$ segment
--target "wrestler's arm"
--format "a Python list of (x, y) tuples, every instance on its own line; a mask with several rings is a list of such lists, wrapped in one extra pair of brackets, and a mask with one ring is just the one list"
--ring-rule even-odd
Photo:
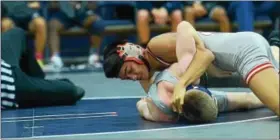
[(152, 101), (150, 98), (146, 97), (147, 98), (142, 98), (141, 100), (137, 102), (137, 109), (141, 117), (142, 117), (147, 120), (157, 122), (174, 122), (178, 119), (177, 118), (173, 118), (167, 115), (160, 111)]
[(150, 87), (154, 80), (154, 75), (153, 77), (154, 73), (155, 72), (150, 72), (149, 76), (150, 75), (152, 76), (147, 80), (143, 80), (139, 81), (142, 87), (147, 94)]
[[(184, 56), (184, 51), (183, 47), (190, 49), (194, 46), (196, 46), (196, 52), (188, 67), (182, 67), (181, 65), (181, 70), (185, 69), (181, 76), (180, 77), (179, 81), (176, 85), (174, 91), (173, 97), (172, 98), (172, 102), (174, 111), (181, 113), (182, 112), (182, 108), (183, 102), (184, 102), (183, 97), (185, 93), (185, 87), (189, 85), (202, 76), (202, 75), (207, 69), (214, 59), (214, 57), (213, 53), (209, 50), (205, 48), (204, 44), (200, 38), (199, 37), (196, 31), (192, 26), (190, 23), (184, 21), (179, 24), (177, 28), (177, 32), (184, 32), (185, 36), (186, 37), (193, 38), (195, 42), (191, 41), (187, 42), (182, 39), (182, 43), (180, 44), (184, 44), (186, 45), (176, 46), (176, 53), (177, 57), (178, 57), (178, 63), (182, 65), (188, 63), (188, 62), (183, 59), (180, 60), (180, 56), (179, 55), (181, 54), (181, 58), (185, 57)], [(178, 33), (179, 35), (184, 33)], [(177, 54), (178, 53), (177, 52), (182, 52)], [(176, 37), (179, 38), (180, 36)]]
[(216, 98), (217, 103), (219, 110), (219, 112), (227, 112), (239, 110), (244, 110), (253, 109), (257, 108), (264, 107), (263, 103), (252, 93), (240, 92), (238, 93), (234, 92), (229, 92), (225, 94), (215, 94), (215, 92), (212, 92), (213, 97)]
[[(182, 67), (183, 73), (181, 77), (180, 76), (179, 84), (180, 86), (185, 87), (192, 83), (196, 80), (200, 78), (202, 74), (206, 71), (208, 67), (214, 59), (214, 57), (213, 53), (209, 50), (205, 48), (204, 44), (200, 38), (199, 37), (196, 31), (192, 26), (190, 23), (184, 21), (179, 24), (177, 30), (177, 34), (179, 35), (183, 35), (184, 33), (185, 38), (192, 38), (195, 40), (193, 41), (185, 41), (188, 39), (182, 39), (181, 45), (176, 46), (176, 53), (178, 60), (179, 65)], [(195, 53), (193, 58), (190, 64), (189, 60), (183, 59), (183, 58), (188, 56), (185, 56), (191, 53), (186, 53), (188, 49), (193, 51), (193, 46), (197, 47), (196, 48), (196, 53)], [(184, 64), (190, 66), (183, 67)], [(180, 36), (176, 37), (180, 39)], [(178, 42), (176, 45), (181, 43)], [(183, 33), (178, 33), (181, 32)]]

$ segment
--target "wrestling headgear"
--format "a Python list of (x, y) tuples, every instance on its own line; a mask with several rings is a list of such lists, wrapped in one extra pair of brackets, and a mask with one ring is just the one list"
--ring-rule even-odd
[(104, 50), (104, 61), (103, 66), (105, 73), (106, 77), (110, 78), (117, 77), (118, 77), (120, 70), (125, 61), (133, 61), (137, 63), (142, 65), (145, 64), (148, 68), (149, 70), (149, 65), (147, 61), (144, 59), (143, 54), (144, 48), (141, 47), (141, 46), (125, 41), (117, 41), (107, 46)]

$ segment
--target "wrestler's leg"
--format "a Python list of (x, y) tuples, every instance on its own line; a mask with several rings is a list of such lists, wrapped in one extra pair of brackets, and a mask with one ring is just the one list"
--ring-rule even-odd
[(238, 110), (245, 110), (250, 109), (259, 108), (264, 106), (262, 102), (252, 93), (242, 92), (228, 92), (220, 91), (210, 90), (212, 94), (212, 97), (214, 97), (216, 101), (217, 107), (218, 105), (219, 112), (228, 112)]
[(143, 98), (137, 102), (136, 107), (137, 105), (137, 109), (140, 115), (147, 120), (159, 122), (173, 122), (177, 121), (177, 117), (170, 116), (161, 111), (153, 102), (151, 98), (147, 97), (145, 98)]
[[(238, 72), (242, 75), (249, 87), (253, 92), (262, 102), (266, 106), (273, 111), (278, 115), (280, 115), (279, 112), (279, 73), (278, 75), (279, 68), (279, 64), (276, 63), (271, 53), (270, 46), (266, 40), (262, 36), (258, 34), (254, 34), (250, 33), (251, 43), (243, 45), (243, 52), (247, 52), (238, 56), (240, 63), (238, 66)], [(246, 39), (246, 36), (242, 37)]]
[(251, 78), (248, 83), (250, 88), (263, 103), (269, 108), (273, 111), (279, 116), (279, 76), (275, 69), (271, 67), (267, 67), (269, 68), (263, 69), (260, 71), (255, 72), (255, 73)]

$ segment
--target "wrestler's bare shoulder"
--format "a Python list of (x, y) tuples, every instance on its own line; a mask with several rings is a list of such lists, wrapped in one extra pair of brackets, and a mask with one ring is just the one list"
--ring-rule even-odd
[[(175, 60), (176, 56), (176, 33), (166, 33), (159, 35), (152, 38), (148, 44), (148, 48), (156, 55), (162, 57), (167, 59), (165, 60)], [(167, 57), (171, 57), (171, 59), (169, 58), (165, 58)], [(172, 57), (175, 56), (175, 58)]]
[(172, 42), (173, 43), (177, 44), (176, 43), (176, 33), (168, 32), (170, 33), (164, 33), (156, 36), (151, 39), (148, 44), (149, 48), (152, 49), (159, 47), (162, 47), (160, 48), (164, 47), (173, 46)]

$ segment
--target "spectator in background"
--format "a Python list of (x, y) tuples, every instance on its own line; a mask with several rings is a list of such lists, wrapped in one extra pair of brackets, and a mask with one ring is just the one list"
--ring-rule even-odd
[(186, 2), (185, 3), (184, 14), (185, 20), (186, 20), (192, 24), (194, 27), (196, 19), (204, 18), (208, 16), (209, 16), (209, 18), (217, 22), (220, 26), (220, 31), (223, 32), (230, 32), (231, 30), (230, 21), (228, 17), (227, 13), (225, 9), (227, 2), (211, 1), (204, 1), (206, 2), (198, 1), (188, 1)]
[(1, 6), (2, 15), (1, 26), (2, 32), (8, 31), (9, 30), (15, 26), (17, 26), (26, 30), (28, 30), (34, 33), (35, 37), (35, 53), (36, 59), (40, 66), (43, 67), (43, 54), (46, 42), (46, 32), (47, 32), (45, 19), (40, 15), (39, 11), (40, 7), (40, 3), (36, 1), (31, 2), (17, 1), (12, 2), (10, 1), (3, 1)]
[(172, 1), (168, 2), (164, 1), (155, 1), (151, 2), (145, 1), (138, 1), (137, 3), (136, 1), (137, 15), (137, 31), (139, 39), (140, 44), (144, 46), (147, 44), (150, 38), (150, 29), (149, 25), (152, 20), (155, 24), (162, 25), (163, 25), (167, 24), (170, 20), (171, 25), (171, 29), (174, 33), (175, 32), (178, 24), (183, 20), (182, 17), (181, 6), (180, 2)]
[(280, 6), (280, 2), (274, 1), (234, 1), (236, 2), (231, 2), (228, 12), (234, 16), (234, 18), (239, 26), (239, 31), (254, 31), (254, 21), (257, 15), (258, 16), (269, 16), (274, 21), (276, 17), (279, 17), (280, 13), (280, 9), (279, 11)]
[(89, 57), (88, 60), (88, 64), (93, 67), (98, 68), (102, 67), (99, 58), (99, 54), (98, 52), (102, 42), (101, 36), (104, 30), (104, 22), (95, 11), (97, 7), (96, 1), (87, 2), (85, 1), (80, 2), (76, 1), (70, 2), (63, 1), (57, 2), (53, 1), (49, 3), (50, 9), (49, 34), (49, 39), (50, 47), (52, 51), (51, 63), (53, 67), (59, 69), (63, 67), (63, 63), (60, 57), (60, 52), (59, 48), (60, 44), (60, 37), (59, 32), (74, 26), (79, 26), (83, 28), (87, 29), (90, 34), (90, 40), (91, 44)]

